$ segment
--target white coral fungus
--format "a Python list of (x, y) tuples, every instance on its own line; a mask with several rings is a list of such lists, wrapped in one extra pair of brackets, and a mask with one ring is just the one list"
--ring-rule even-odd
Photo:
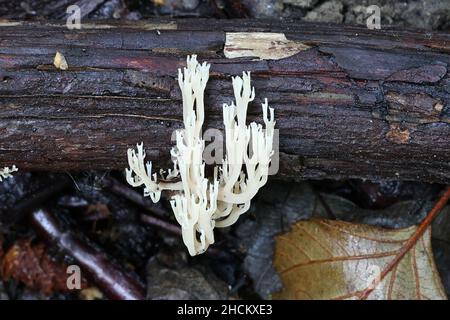
[[(232, 78), (235, 102), (230, 105), (224, 104), (223, 110), (226, 144), (226, 156), (221, 165), (215, 167), (213, 179), (205, 178), (205, 164), (202, 157), (206, 142), (202, 138), (202, 128), (204, 120), (204, 92), (209, 76), (210, 65), (206, 63), (199, 64), (195, 55), (187, 58), (187, 66), (183, 71), (179, 68), (178, 81), (182, 93), (184, 130), (176, 131), (176, 146), (171, 151), (174, 167), (162, 181), (158, 181), (157, 173), (152, 173), (151, 161), (144, 164), (145, 152), (142, 143), (137, 145), (137, 149), (128, 149), (129, 167), (126, 171), (126, 177), (129, 184), (135, 187), (144, 185), (144, 196), (150, 196), (154, 202), (159, 201), (162, 190), (171, 190), (175, 192), (170, 201), (176, 219), (181, 226), (183, 240), (191, 256), (203, 253), (214, 240), (213, 228), (218, 227), (226, 227), (232, 225), (238, 217), (249, 209), (251, 200), (267, 180), (270, 161), (273, 154), (274, 120), (274, 109), (268, 107), (267, 98), (262, 105), (263, 117), (265, 127), (254, 122), (246, 126), (247, 105), (255, 98), (255, 92), (250, 83), (250, 72), (244, 72), (242, 78), (237, 76)], [(169, 182), (176, 178), (177, 182)]]
[(2, 169), (0, 169), (0, 181), (3, 181), (1, 180), (6, 179), (12, 176), (12, 173), (18, 171), (18, 169), (14, 164), (11, 168), (7, 167), (5, 167)]

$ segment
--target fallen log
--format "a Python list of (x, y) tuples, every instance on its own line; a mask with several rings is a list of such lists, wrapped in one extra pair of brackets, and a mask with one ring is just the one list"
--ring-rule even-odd
[[(81, 30), (68, 30), (64, 24), (0, 21), (0, 166), (14, 164), (23, 170), (51, 170), (122, 169), (126, 167), (126, 150), (139, 142), (144, 142), (149, 160), (164, 169), (168, 163), (172, 131), (182, 127), (181, 97), (176, 78), (178, 68), (184, 66), (186, 55), (194, 53), (211, 63), (211, 74), (206, 93), (206, 127), (222, 129), (222, 104), (232, 100), (231, 76), (250, 70), (257, 97), (249, 109), (249, 120), (261, 120), (260, 102), (266, 97), (275, 109), (279, 133), (280, 167), (277, 177), (291, 179), (355, 178), (417, 180), (450, 184), (450, 78), (448, 72), (450, 61), (450, 34), (407, 30), (369, 30), (357, 27), (318, 25), (285, 21), (223, 20), (185, 19), (116, 24), (108, 22), (84, 23)], [(67, 59), (68, 70), (59, 70), (52, 63), (57, 50)]]

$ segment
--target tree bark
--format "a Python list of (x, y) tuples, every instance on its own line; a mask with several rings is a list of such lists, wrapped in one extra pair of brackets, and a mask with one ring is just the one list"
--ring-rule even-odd
[[(49, 170), (124, 169), (127, 164), (126, 149), (143, 140), (147, 156), (158, 167), (165, 168), (169, 164), (172, 131), (183, 127), (180, 91), (176, 81), (177, 69), (184, 66), (187, 54), (198, 54), (200, 61), (206, 60), (211, 63), (211, 73), (206, 92), (206, 127), (222, 129), (222, 104), (233, 100), (231, 77), (251, 70), (257, 98), (249, 107), (249, 121), (262, 119), (260, 104), (266, 96), (275, 109), (279, 139), (279, 171), (277, 177), (289, 179), (357, 178), (415, 180), (450, 183), (450, 78), (448, 72), (450, 60), (450, 34), (407, 30), (371, 30), (355, 27), (319, 25), (285, 21), (223, 20), (187, 19), (118, 24), (108, 22), (84, 23), (82, 30), (68, 30), (64, 24), (1, 21), (0, 26), (0, 166), (14, 164), (23, 170)], [(59, 70), (52, 64), (56, 51), (60, 51), (68, 61), (69, 70)]]

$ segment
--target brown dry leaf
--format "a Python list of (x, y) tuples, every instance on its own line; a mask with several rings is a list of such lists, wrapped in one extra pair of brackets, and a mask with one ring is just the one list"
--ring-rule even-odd
[[(394, 230), (333, 220), (316, 219), (297, 222), (292, 227), (292, 231), (277, 237), (274, 261), (274, 265), (281, 277), (284, 288), (273, 297), (279, 299), (359, 299), (363, 293), (383, 271), (386, 266), (392, 261), (406, 241), (411, 237), (417, 227), (412, 227)], [(435, 266), (431, 246), (431, 233), (429, 228), (412, 248), (386, 276), (378, 284), (367, 298), (372, 299), (447, 299), (439, 275)]]
[[(42, 291), (46, 294), (51, 294), (57, 291), (61, 291), (65, 292), (70, 291), (67, 286), (66, 282), (68, 276), (66, 272), (67, 266), (63, 263), (60, 264), (52, 260), (46, 251), (46, 247), (42, 243), (32, 244), (30, 240), (22, 240), (17, 241), (5, 254), (0, 264), (0, 273), (4, 281), (12, 278), (23, 283), (29, 288)], [(82, 288), (87, 286), (84, 278), (82, 281)]]

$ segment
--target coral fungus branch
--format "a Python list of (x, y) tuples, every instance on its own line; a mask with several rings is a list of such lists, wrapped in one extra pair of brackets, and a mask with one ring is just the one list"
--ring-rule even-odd
[[(210, 65), (206, 63), (199, 64), (195, 55), (187, 58), (187, 66), (178, 72), (178, 82), (182, 93), (184, 130), (176, 131), (176, 146), (171, 150), (174, 166), (162, 182), (157, 174), (152, 172), (152, 162), (144, 164), (145, 152), (142, 144), (138, 144), (136, 150), (128, 149), (129, 167), (126, 171), (126, 177), (129, 184), (135, 187), (144, 186), (144, 196), (150, 196), (154, 202), (159, 201), (162, 190), (176, 191), (170, 201), (175, 217), (181, 228), (183, 240), (191, 255), (203, 253), (214, 241), (214, 228), (231, 226), (244, 213), (249, 209), (251, 200), (267, 181), (273, 149), (273, 142), (275, 122), (274, 117), (274, 109), (269, 107), (266, 98), (262, 106), (264, 125), (253, 123), (246, 125), (248, 104), (255, 99), (255, 90), (251, 86), (250, 72), (244, 72), (242, 77), (234, 76), (232, 80), (235, 102), (223, 105), (223, 117), (226, 141), (226, 155), (221, 164), (215, 167), (213, 178), (206, 178), (203, 154), (205, 147), (205, 141), (202, 137), (202, 130), (204, 119), (204, 93), (209, 76)], [(165, 182), (178, 177), (182, 181)]]

